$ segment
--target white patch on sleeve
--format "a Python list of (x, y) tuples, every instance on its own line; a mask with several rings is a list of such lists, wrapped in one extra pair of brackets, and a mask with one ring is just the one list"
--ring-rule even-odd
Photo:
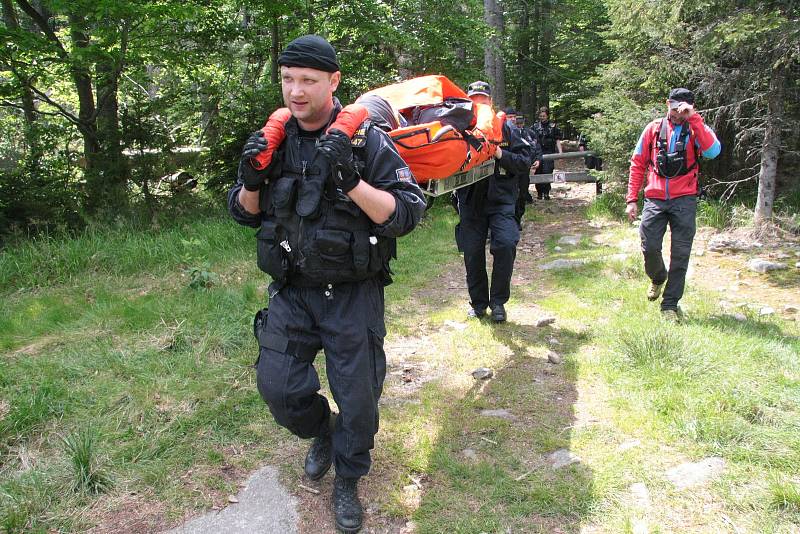
[(413, 181), (413, 175), (409, 168), (410, 167), (404, 167), (396, 170), (396, 175), (398, 180), (404, 182), (409, 182), (409, 183)]

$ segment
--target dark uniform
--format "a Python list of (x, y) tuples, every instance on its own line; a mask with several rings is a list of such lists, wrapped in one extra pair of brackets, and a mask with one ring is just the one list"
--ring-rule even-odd
[[(532, 145), (524, 141), (518, 130), (503, 124), (502, 158), (496, 161), (493, 175), (472, 185), (456, 190), (460, 220), (456, 228), (456, 239), (459, 249), (463, 251), (468, 289), (472, 308), (481, 315), (488, 308), (506, 304), (510, 295), (510, 282), (520, 233), (515, 218), (515, 207), (519, 192), (519, 175), (528, 173), (534, 157)], [(490, 251), (494, 259), (490, 293), (486, 265), (485, 247), (489, 230), (491, 230)], [(507, 174), (500, 174), (501, 167)]]
[[(527, 172), (518, 174), (519, 195), (516, 202), (515, 215), (518, 225), (521, 230), (522, 220), (526, 207), (526, 202), (531, 201), (529, 189), (530, 183), (530, 168)], [(532, 135), (531, 130), (521, 127), (519, 131), (522, 138), (531, 145), (532, 149), (531, 164), (536, 161), (539, 161), (541, 166), (542, 149), (535, 135)]]
[[(533, 126), (534, 133), (540, 143), (543, 154), (551, 154), (558, 152), (556, 141), (563, 139), (562, 133), (555, 123), (548, 120), (549, 121), (537, 121)], [(549, 199), (551, 187), (550, 183), (535, 184), (538, 199), (544, 198)], [(536, 174), (549, 174), (553, 172), (556, 163), (552, 161), (542, 161), (542, 164), (537, 168)]]
[[(277, 422), (302, 439), (325, 435), (331, 412), (327, 398), (319, 394), (320, 382), (313, 364), (316, 353), (324, 348), (329, 385), (340, 411), (333, 434), (333, 459), (337, 477), (356, 478), (369, 472), (373, 438), (378, 429), (378, 404), (387, 367), (382, 343), (386, 332), (384, 321), (384, 286), (391, 282), (389, 262), (395, 255), (395, 238), (411, 232), (424, 213), (423, 195), (387, 134), (367, 122), (353, 139), (353, 154), (362, 165), (361, 178), (375, 188), (390, 192), (396, 199), (396, 212), (383, 224), (374, 224), (350, 198), (335, 188), (326, 159), (319, 155), (316, 145), (325, 128), (312, 132), (302, 131), (293, 117), (286, 124), (286, 137), (268, 170), (269, 182), (261, 188), (260, 215), (249, 215), (238, 202), (241, 180), (229, 191), (228, 207), (236, 222), (258, 229), (258, 266), (271, 276), (269, 312), (256, 321), (260, 350), (257, 366), (257, 387)], [(337, 100), (331, 121), (342, 110)]]

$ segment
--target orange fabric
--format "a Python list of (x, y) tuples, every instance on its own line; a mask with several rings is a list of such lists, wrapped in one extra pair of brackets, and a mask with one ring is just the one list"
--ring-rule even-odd
[[(501, 112), (496, 114), (490, 106), (476, 103), (473, 107), (476, 117), (475, 127), (469, 134), (481, 143), (478, 150), (459, 132), (452, 129), (433, 142), (433, 138), (443, 126), (439, 121), (396, 129), (389, 133), (399, 152), (410, 168), (418, 182), (423, 183), (433, 179), (441, 179), (474, 167), (493, 158), (496, 148), (502, 141), (502, 128), (506, 115)], [(375, 94), (387, 100), (395, 110), (399, 111), (413, 107), (440, 104), (447, 97), (467, 98), (466, 93), (446, 77), (437, 75), (430, 75), (416, 78), (370, 91), (364, 94)], [(268, 142), (268, 149), (255, 158), (253, 165), (259, 170), (267, 167), (274, 151), (285, 138), (284, 124), (292, 116), (287, 108), (281, 108), (272, 114), (263, 129)], [(360, 104), (351, 104), (342, 109), (336, 120), (327, 131), (336, 128), (352, 137), (360, 126), (369, 116), (367, 109)]]
[(284, 107), (277, 110), (271, 114), (263, 128), (261, 129), (268, 144), (267, 149), (258, 154), (255, 158), (251, 158), (251, 165), (258, 170), (263, 170), (270, 164), (274, 151), (278, 148), (285, 138), (285, 124), (291, 116), (289, 109)]
[(367, 108), (359, 104), (351, 104), (344, 107), (337, 116), (335, 120), (328, 129), (327, 132), (336, 129), (344, 133), (351, 139), (360, 126), (370, 116)]
[(450, 97), (467, 98), (466, 93), (446, 77), (439, 75), (429, 75), (408, 80), (369, 91), (365, 94), (376, 94), (389, 101), (396, 110), (401, 110), (412, 107), (439, 104), (446, 98)]
[(451, 130), (442, 135), (435, 143), (430, 141), (443, 126), (437, 121), (430, 123), (405, 127), (391, 131), (389, 135), (393, 140), (398, 151), (411, 170), (418, 182), (423, 183), (433, 179), (441, 179), (476, 166), (492, 158), (495, 150), (495, 145), (489, 142), (483, 132), (476, 129), (471, 134), (480, 141), (480, 149), (476, 150), (457, 130)]

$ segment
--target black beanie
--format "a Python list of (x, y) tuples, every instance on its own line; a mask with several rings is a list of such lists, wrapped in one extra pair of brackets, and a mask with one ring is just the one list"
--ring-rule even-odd
[(281, 53), (278, 58), (278, 65), (290, 67), (304, 67), (311, 68), (327, 72), (335, 72), (340, 70), (338, 61), (335, 50), (331, 44), (323, 38), (317, 35), (305, 35), (291, 41)]

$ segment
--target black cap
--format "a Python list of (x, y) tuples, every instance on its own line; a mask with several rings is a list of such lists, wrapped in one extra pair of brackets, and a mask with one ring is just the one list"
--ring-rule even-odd
[(486, 96), (491, 97), (491, 89), (490, 85), (486, 82), (482, 81), (477, 81), (470, 84), (467, 89), (467, 95), (472, 96), (477, 94), (481, 94)]
[(340, 70), (339, 64), (335, 50), (331, 44), (323, 38), (317, 35), (305, 35), (291, 41), (281, 53), (278, 58), (278, 65), (290, 67), (305, 67), (328, 72), (335, 72)]
[(506, 115), (517, 115), (517, 114), (516, 110), (512, 107), (506, 107), (504, 111)]
[(669, 92), (668, 100), (676, 102), (685, 102), (689, 104), (694, 105), (695, 100), (694, 95), (691, 91), (685, 88), (674, 88)]

